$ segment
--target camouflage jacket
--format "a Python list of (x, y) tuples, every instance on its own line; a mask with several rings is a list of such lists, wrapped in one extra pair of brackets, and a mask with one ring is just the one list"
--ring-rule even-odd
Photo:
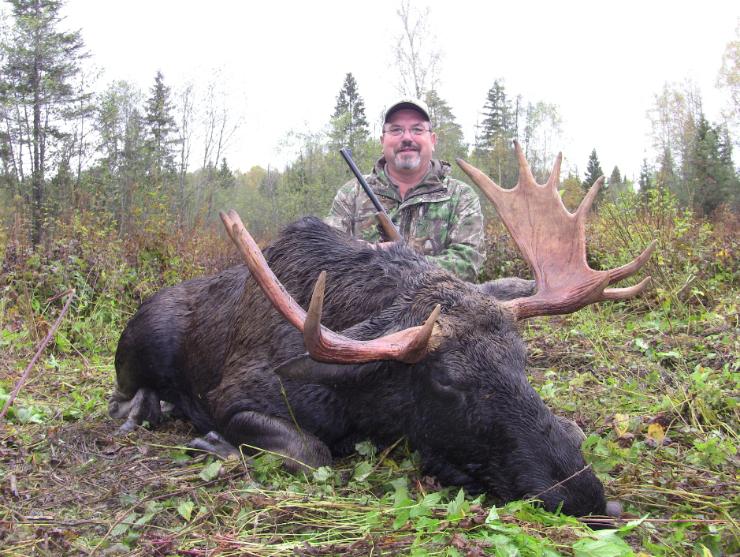
[[(479, 198), (474, 190), (463, 182), (449, 177), (451, 166), (443, 161), (433, 160), (430, 170), (421, 183), (409, 190), (405, 199), (401, 200), (398, 187), (392, 183), (385, 171), (385, 159), (381, 158), (376, 164), (372, 173), (365, 178), (407, 243), (439, 265), (467, 281), (474, 281), (485, 257), (483, 242), (483, 221)], [(333, 202), (330, 214), (325, 220), (328, 224), (357, 238), (372, 242), (382, 241), (381, 232), (375, 216), (376, 211), (372, 203), (357, 181), (353, 179), (340, 188)]]

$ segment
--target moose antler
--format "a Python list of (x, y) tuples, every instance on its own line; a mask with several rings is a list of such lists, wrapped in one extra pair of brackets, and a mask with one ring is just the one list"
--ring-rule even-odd
[(241, 252), (252, 275), (274, 307), (293, 325), (304, 334), (304, 341), (311, 358), (326, 363), (361, 363), (382, 360), (397, 360), (409, 363), (417, 363), (435, 346), (432, 337), (435, 323), (440, 313), (440, 305), (436, 307), (423, 325), (412, 327), (370, 341), (360, 341), (343, 336), (324, 327), (320, 323), (323, 302), (326, 273), (322, 271), (314, 288), (308, 314), (301, 307), (291, 296), (273, 273), (256, 243), (246, 229), (239, 216), (234, 210), (219, 213), (229, 235)]
[(585, 196), (576, 212), (571, 214), (565, 207), (557, 190), (562, 154), (558, 154), (552, 171), (545, 185), (537, 184), (518, 142), (513, 141), (519, 165), (519, 178), (516, 186), (509, 190), (501, 188), (482, 172), (461, 159), (457, 159), (458, 163), (495, 206), (498, 213), (534, 274), (537, 290), (534, 295), (503, 302), (519, 320), (535, 316), (571, 313), (589, 304), (605, 300), (618, 300), (630, 298), (643, 291), (651, 277), (630, 288), (605, 288), (609, 285), (634, 274), (649, 258), (655, 246), (655, 240), (636, 259), (621, 267), (604, 271), (591, 270), (586, 260), (585, 235), (585, 220), (597, 193), (603, 182), (603, 177), (598, 180)]

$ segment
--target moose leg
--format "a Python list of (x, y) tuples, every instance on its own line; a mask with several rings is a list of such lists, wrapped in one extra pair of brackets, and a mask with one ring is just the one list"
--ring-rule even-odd
[(277, 453), (285, 458), (284, 463), (285, 468), (292, 472), (305, 471), (307, 467), (313, 468), (329, 464), (331, 460), (331, 454), (327, 446), (315, 436), (305, 431), (301, 431), (292, 423), (281, 418), (250, 411), (242, 411), (231, 417), (226, 426), (223, 436), (237, 446), (243, 444)]
[(141, 387), (132, 398), (128, 398), (118, 390), (112, 395), (109, 404), (109, 415), (114, 418), (121, 418), (126, 417), (124, 424), (118, 428), (117, 434), (125, 434), (133, 430), (139, 425), (146, 421), (153, 425), (160, 423), (162, 419), (162, 415), (159, 397), (155, 391), (149, 388)]

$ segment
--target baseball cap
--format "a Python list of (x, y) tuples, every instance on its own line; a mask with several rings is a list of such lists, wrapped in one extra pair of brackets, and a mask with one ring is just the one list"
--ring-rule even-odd
[(403, 109), (410, 109), (418, 111), (424, 116), (426, 121), (430, 121), (429, 109), (426, 103), (418, 99), (410, 98), (411, 97), (398, 100), (386, 108), (384, 115), (383, 123), (387, 123), (390, 116), (397, 111)]

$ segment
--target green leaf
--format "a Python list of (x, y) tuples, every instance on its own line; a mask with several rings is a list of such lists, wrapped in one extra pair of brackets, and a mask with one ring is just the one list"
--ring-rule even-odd
[(492, 522), (497, 521), (499, 520), (499, 516), (498, 511), (495, 505), (493, 506), (492, 506), (485, 520), (485, 524), (489, 524)]
[[(609, 530), (600, 539), (586, 539), (580, 540), (573, 545), (574, 557), (629, 557), (635, 555), (629, 545), (620, 538), (615, 535), (613, 530)], [(597, 535), (601, 535), (600, 531)]]
[(368, 461), (363, 461), (358, 463), (355, 467), (353, 475), (353, 479), (356, 481), (364, 481), (373, 471), (373, 467)]
[(137, 514), (134, 512), (132, 512), (121, 521), (120, 523), (115, 526), (111, 532), (111, 536), (119, 536), (125, 534), (137, 519)]
[(448, 504), (447, 509), (447, 518), (451, 520), (461, 519), (464, 515), (466, 510), (464, 490), (460, 489), (455, 499)]
[(334, 472), (332, 468), (327, 466), (321, 466), (313, 472), (313, 476), (315, 480), (319, 482), (324, 483), (331, 479), (334, 475)]
[(647, 513), (646, 515), (638, 519), (632, 520), (626, 524), (618, 528), (617, 532), (623, 534), (627, 533), (641, 525), (648, 517)]
[(56, 346), (60, 351), (64, 353), (68, 353), (71, 351), (72, 347), (71, 343), (65, 334), (61, 331), (57, 331), (55, 338), (55, 342)]
[(190, 521), (192, 512), (194, 508), (194, 503), (191, 501), (182, 501), (177, 507), (177, 512), (188, 522)]
[(217, 477), (222, 467), (221, 461), (214, 461), (209, 464), (203, 468), (199, 475), (200, 478), (205, 481), (211, 481)]
[(370, 457), (374, 457), (377, 451), (376, 447), (369, 441), (363, 441), (355, 445), (355, 450), (362, 456)]

